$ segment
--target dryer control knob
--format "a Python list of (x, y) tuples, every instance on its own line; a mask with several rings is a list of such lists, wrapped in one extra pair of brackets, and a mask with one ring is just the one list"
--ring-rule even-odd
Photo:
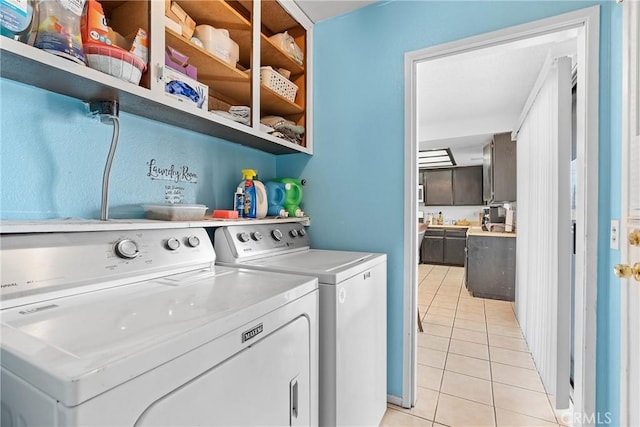
[(251, 235), (251, 238), (252, 236), (253, 240), (258, 241), (262, 240), (263, 237), (261, 233), (259, 232), (253, 232)]
[(242, 232), (238, 234), (237, 237), (240, 242), (245, 243), (249, 241), (250, 239), (250, 238), (249, 234), (245, 232)]
[(199, 246), (200, 242), (199, 238), (196, 236), (190, 236), (189, 238), (188, 236), (187, 242), (189, 246), (194, 248), (198, 246)]
[(299, 236), (305, 236), (306, 234), (306, 230), (303, 228), (299, 229), (298, 232)]
[(174, 251), (178, 249), (181, 245), (179, 240), (176, 238), (171, 238), (167, 240), (166, 245), (167, 249)]
[(129, 239), (122, 239), (116, 243), (115, 248), (115, 252), (118, 257), (125, 259), (132, 259), (138, 257), (139, 251), (136, 243)]
[(291, 229), (289, 232), (290, 236), (293, 238), (297, 237), (298, 235), (298, 231), (294, 229)]
[(272, 231), (271, 234), (274, 240), (279, 241), (281, 241), (283, 237), (283, 236), (282, 232), (278, 229), (276, 229)]

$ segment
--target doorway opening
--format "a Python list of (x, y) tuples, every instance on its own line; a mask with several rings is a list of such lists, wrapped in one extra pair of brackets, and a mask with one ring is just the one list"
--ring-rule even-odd
[(483, 50), (511, 46), (515, 43), (530, 43), (534, 40), (569, 32), (575, 33), (577, 74), (576, 119), (576, 152), (575, 167), (576, 173), (575, 206), (576, 234), (575, 278), (574, 373), (575, 388), (573, 399), (575, 410), (584, 413), (593, 413), (595, 406), (595, 355), (596, 235), (586, 230), (597, 230), (598, 96), (599, 10), (597, 6), (442, 45), (407, 53), (405, 59), (405, 192), (409, 196), (405, 208), (405, 271), (408, 275), (405, 286), (403, 384), (402, 406), (411, 407), (415, 403), (417, 390), (416, 376), (417, 322), (418, 206), (417, 196), (418, 174), (418, 152), (420, 139), (418, 127), (418, 114), (421, 114), (417, 92), (419, 86), (418, 71), (420, 64), (446, 59), (460, 59), (462, 55), (483, 54)]

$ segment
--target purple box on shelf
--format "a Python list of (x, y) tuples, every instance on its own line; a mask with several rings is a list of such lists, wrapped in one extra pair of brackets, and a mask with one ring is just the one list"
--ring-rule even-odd
[(187, 64), (189, 58), (170, 46), (167, 46), (165, 52), (165, 65), (168, 67), (196, 80), (197, 80), (197, 69), (195, 66)]

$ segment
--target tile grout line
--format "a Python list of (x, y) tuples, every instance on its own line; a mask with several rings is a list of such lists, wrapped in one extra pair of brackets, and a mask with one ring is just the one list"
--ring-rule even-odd
[[(455, 321), (455, 315), (457, 311), (458, 303), (460, 297), (458, 293), (458, 297), (455, 304), (454, 313), (454, 321), (451, 327), (451, 331), (449, 337), (449, 341), (447, 346), (447, 350), (445, 356), (445, 362), (442, 371), (443, 371), (438, 391), (438, 395), (433, 416), (433, 423), (437, 422), (436, 421), (440, 396), (442, 393), (442, 388), (444, 380), (449, 353), (453, 332)], [(451, 268), (447, 268), (447, 271), (443, 279), (444, 280), (448, 274)], [(442, 281), (438, 289), (439, 290), (442, 285)]]
[(491, 350), (489, 340), (488, 322), (487, 311), (488, 308), (485, 302), (485, 300), (483, 297), (484, 319), (486, 332), (487, 348), (489, 369), (490, 375), (490, 379), (491, 397), (494, 417), (493, 421), (493, 425), (497, 427), (497, 411), (496, 407), (494, 387), (493, 374), (491, 354)]

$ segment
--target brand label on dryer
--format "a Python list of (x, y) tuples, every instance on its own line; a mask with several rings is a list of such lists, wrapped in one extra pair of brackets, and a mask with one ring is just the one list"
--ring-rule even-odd
[(263, 323), (261, 323), (249, 330), (242, 333), (242, 343), (243, 343), (255, 337), (261, 333), (263, 332)]
[(25, 310), (19, 311), (19, 314), (25, 315), (30, 314), (36, 313), (41, 311), (58, 307), (59, 306), (55, 304), (51, 304), (49, 305), (41, 306)]

